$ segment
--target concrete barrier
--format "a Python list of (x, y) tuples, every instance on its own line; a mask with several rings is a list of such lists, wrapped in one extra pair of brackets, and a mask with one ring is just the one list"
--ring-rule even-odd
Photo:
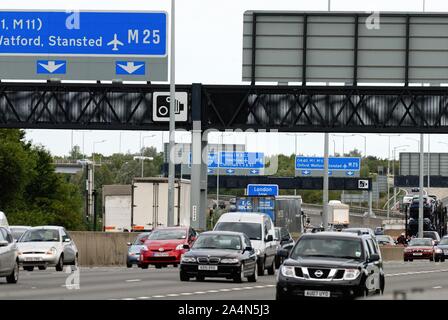
[(85, 232), (74, 231), (69, 232), (75, 243), (78, 249), (79, 255), (79, 264), (82, 266), (123, 266), (126, 264), (127, 248), (128, 250), (127, 243), (134, 241), (137, 235), (136, 233), (116, 233), (94, 232)]
[(404, 247), (402, 246), (381, 246), (380, 248), (382, 257), (384, 261), (403, 261), (403, 255)]

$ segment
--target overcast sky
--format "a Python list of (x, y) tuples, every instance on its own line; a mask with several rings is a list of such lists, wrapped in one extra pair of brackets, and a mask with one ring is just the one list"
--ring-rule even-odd
[[(178, 84), (189, 84), (195, 82), (206, 84), (241, 84), (242, 46), (242, 29), (243, 11), (248, 10), (266, 10), (327, 11), (329, 5), (327, 0), (213, 0), (181, 0), (176, 2), (176, 79)], [(35, 143), (44, 145), (55, 155), (67, 155), (73, 143), (82, 147), (84, 138), (84, 152), (89, 155), (93, 150), (94, 141), (107, 141), (96, 144), (95, 151), (108, 155), (120, 151), (120, 131), (88, 131), (84, 132), (65, 130), (27, 130), (27, 137)], [(96, 0), (60, 1), (48, 0), (2, 0), (2, 9), (52, 9), (75, 10), (161, 10), (170, 11), (170, 0)], [(331, 0), (331, 11), (423, 11), (423, 0)], [(238, 134), (224, 136), (224, 143), (243, 143), (247, 140), (249, 150), (264, 152), (269, 154), (294, 152), (294, 137), (281, 134), (248, 134), (247, 137)], [(306, 136), (299, 136), (298, 151), (308, 155), (323, 155), (323, 134), (310, 134)], [(367, 153), (385, 158), (388, 154), (388, 137), (371, 134), (367, 134)], [(121, 151), (136, 152), (140, 146), (140, 132), (121, 132)], [(403, 135), (391, 138), (391, 146), (410, 145), (400, 150), (412, 152), (418, 151), (417, 135)], [(154, 146), (161, 150), (163, 141), (167, 142), (168, 134), (159, 132), (144, 132), (142, 136), (155, 136), (144, 139), (145, 146)], [(448, 152), (448, 146), (439, 142), (448, 142), (445, 135), (431, 135), (431, 152)], [(425, 11), (448, 12), (448, 0), (426, 0)], [(364, 153), (364, 139), (358, 135), (345, 138), (345, 151), (357, 148)], [(343, 151), (342, 137), (331, 137), (330, 142), (330, 153)], [(176, 138), (177, 142), (189, 142), (189, 134), (179, 134)], [(218, 143), (218, 135), (211, 135), (210, 143)]]

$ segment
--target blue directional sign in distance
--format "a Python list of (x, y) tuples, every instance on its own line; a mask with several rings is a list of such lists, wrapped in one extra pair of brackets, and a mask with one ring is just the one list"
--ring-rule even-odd
[(119, 75), (145, 75), (146, 71), (145, 64), (145, 62), (127, 61), (117, 61), (116, 64), (116, 74)]
[(260, 169), (264, 168), (264, 153), (248, 152), (221, 152), (220, 159), (220, 168), (244, 169)]
[(66, 70), (67, 64), (65, 60), (37, 60), (36, 65), (36, 73), (39, 74), (65, 74)]
[(250, 184), (248, 185), (247, 186), (247, 195), (250, 196), (277, 196), (279, 193), (279, 186), (277, 185), (257, 184)]
[[(360, 163), (362, 159), (358, 158), (329, 157), (329, 170), (338, 171), (347, 171), (354, 172), (360, 170)], [(303, 174), (311, 170), (324, 170), (324, 157), (301, 157), (297, 156), (295, 166), (296, 170), (302, 170)]]
[(80, 12), (70, 13), (63, 11), (44, 12), (36, 11), (0, 11), (0, 55), (42, 55), (77, 56), (124, 56), (147, 57), (165, 57), (167, 53), (167, 14), (163, 12)]

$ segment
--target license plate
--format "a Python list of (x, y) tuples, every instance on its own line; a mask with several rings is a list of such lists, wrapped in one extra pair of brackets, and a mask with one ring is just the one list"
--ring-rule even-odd
[(42, 258), (36, 257), (29, 257), (25, 258), (25, 261), (29, 262), (33, 262), (42, 261)]
[(218, 270), (218, 266), (204, 265), (199, 265), (198, 268), (198, 270), (211, 271), (216, 271)]
[(305, 296), (310, 297), (322, 297), (329, 298), (330, 296), (330, 291), (325, 291), (309, 290), (305, 290)]
[(163, 252), (165, 253), (156, 253), (158, 252), (154, 253), (154, 256), (159, 257), (164, 257), (169, 256), (169, 253)]
[(422, 253), (413, 253), (414, 256), (422, 256)]

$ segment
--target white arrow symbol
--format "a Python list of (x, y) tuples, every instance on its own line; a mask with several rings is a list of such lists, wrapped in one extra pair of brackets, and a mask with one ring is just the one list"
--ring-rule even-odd
[(127, 73), (132, 74), (143, 66), (143, 64), (137, 65), (134, 64), (134, 62), (127, 62), (127, 64), (126, 65), (120, 64), (117, 65), (120, 67), (127, 72)]
[(43, 67), (45, 69), (50, 73), (52, 73), (54, 72), (65, 64), (65, 63), (58, 64), (57, 65), (55, 61), (47, 61), (49, 62), (47, 64), (41, 63), (38, 64)]

